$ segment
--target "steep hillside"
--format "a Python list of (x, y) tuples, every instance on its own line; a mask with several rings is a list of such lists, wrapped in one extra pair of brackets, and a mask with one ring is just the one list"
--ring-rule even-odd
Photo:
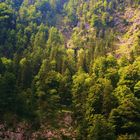
[(126, 8), (123, 14), (122, 15), (120, 14), (118, 18), (122, 20), (124, 22), (126, 22), (124, 24), (120, 22), (119, 24), (118, 22), (117, 28), (119, 32), (120, 33), (121, 33), (119, 37), (118, 35), (118, 41), (119, 41), (117, 45), (118, 45), (119, 49), (116, 52), (117, 55), (124, 55), (128, 57), (130, 57), (130, 55), (133, 51), (135, 53), (139, 53), (138, 51), (138, 47), (140, 44), (139, 45), (140, 39), (140, 8), (134, 9), (136, 8)]
[(0, 0), (0, 115), (0, 139), (5, 140), (97, 140), (138, 140), (140, 137), (140, 0)]

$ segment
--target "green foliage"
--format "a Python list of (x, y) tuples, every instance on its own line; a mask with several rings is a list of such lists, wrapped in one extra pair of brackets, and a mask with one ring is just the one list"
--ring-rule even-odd
[(60, 96), (60, 102), (61, 104), (70, 106), (72, 102), (71, 88), (72, 84), (72, 76), (69, 70), (67, 68), (61, 80), (59, 92)]
[(138, 81), (134, 87), (134, 93), (137, 98), (140, 98), (140, 94), (139, 96), (140, 92), (140, 80), (139, 83)]
[(119, 103), (122, 103), (127, 96), (127, 95), (131, 95), (132, 93), (130, 89), (131, 88), (129, 88), (125, 85), (121, 85), (119, 86), (115, 89), (113, 93), (116, 98), (117, 98)]
[(121, 69), (120, 70), (120, 78), (121, 76), (120, 81), (120, 82), (118, 83), (123, 84), (127, 85), (133, 92), (133, 88), (134, 86), (140, 78), (139, 68), (134, 64), (133, 65), (129, 65)]
[(63, 42), (63, 38), (59, 31), (54, 27), (53, 27), (49, 30), (49, 34), (48, 43), (47, 41), (48, 46), (53, 47), (57, 46), (57, 48), (60, 44), (61, 46)]
[(140, 103), (139, 99), (138, 99), (132, 95), (128, 95), (123, 101), (121, 105), (117, 108), (112, 110), (110, 115), (110, 119), (113, 124), (114, 125), (115, 125), (116, 132), (119, 134), (119, 133), (123, 134), (128, 133), (139, 133), (139, 131), (140, 125), (138, 119), (139, 121), (139, 112), (140, 114), (139, 107)]
[(102, 115), (95, 115), (90, 121), (91, 124), (90, 125), (88, 132), (89, 132), (88, 135), (87, 139), (89, 140), (93, 139), (91, 140), (102, 140), (100, 139), (109, 140), (115, 140), (114, 130), (112, 125), (109, 123), (107, 121)]
[[(139, 46), (140, 46), (138, 21), (136, 17), (139, 13), (138, 9), (140, 2), (139, 0), (103, 0), (105, 1), (97, 0), (1, 0), (0, 5), (0, 114), (0, 123), (5, 123), (14, 128), (14, 123), (27, 122), (30, 127), (28, 133), (32, 132), (36, 129), (38, 135), (43, 131), (43, 136), (36, 136), (46, 140), (45, 130), (53, 135), (62, 135), (58, 139), (66, 139), (93, 140), (109, 140), (136, 139), (140, 137), (140, 57)], [(121, 30), (127, 30), (132, 25), (130, 32), (126, 34), (130, 42), (133, 40), (129, 48), (131, 52), (129, 57), (116, 54), (116, 50), (118, 46), (118, 36), (125, 34)], [(137, 8), (136, 12), (130, 11), (130, 15), (122, 14), (129, 8), (133, 10)], [(125, 24), (126, 17), (131, 16), (131, 14), (136, 16)], [(127, 43), (119, 38), (121, 43)]]
[(6, 120), (5, 116), (8, 112), (9, 113), (13, 116), (14, 114), (18, 114), (18, 110), (17, 105), (19, 103), (17, 95), (16, 86), (16, 78), (14, 74), (12, 73), (6, 72), (5, 74), (0, 76), (0, 109), (1, 115), (0, 119), (2, 120), (9, 121), (7, 120)]
[(87, 95), (87, 91), (90, 83), (89, 80), (91, 80), (88, 74), (86, 73), (81, 69), (76, 73), (78, 74), (74, 75), (73, 80), (72, 94), (73, 96), (73, 103), (75, 107), (78, 112), (83, 112), (84, 106), (83, 107), (82, 103), (85, 102)]
[(131, 135), (125, 134), (127, 135), (121, 135), (116, 139), (119, 140), (130, 140), (128, 139), (138, 140), (138, 139), (137, 135), (133, 134), (135, 135)]

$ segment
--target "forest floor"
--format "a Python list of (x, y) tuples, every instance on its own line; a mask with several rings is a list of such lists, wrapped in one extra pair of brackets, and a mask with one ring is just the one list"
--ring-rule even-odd
[(74, 126), (72, 118), (72, 112), (64, 110), (60, 112), (57, 118), (56, 117), (54, 122), (53, 120), (49, 121), (47, 120), (45, 123), (41, 124), (40, 128), (38, 130), (34, 131), (32, 131), (32, 129), (30, 125), (24, 122), (19, 123), (15, 125), (14, 130), (13, 128), (11, 129), (5, 125), (4, 124), (0, 124), (0, 140), (36, 140), (40, 139), (55, 140), (65, 140), (63, 139), (75, 140), (76, 134), (76, 132), (73, 126)]

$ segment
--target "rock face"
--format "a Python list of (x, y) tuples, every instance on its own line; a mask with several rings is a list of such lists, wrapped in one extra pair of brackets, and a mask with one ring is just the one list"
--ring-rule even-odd
[(118, 37), (117, 35), (118, 42), (116, 42), (117, 49), (116, 50), (116, 55), (124, 55), (128, 57), (129, 59), (130, 55), (130, 54), (133, 50), (135, 46), (135, 41), (136, 43), (138, 39), (140, 34), (140, 9), (138, 8), (139, 9), (130, 8), (126, 8), (124, 13), (117, 13), (115, 19), (116, 28), (119, 33)]
[(22, 140), (26, 139), (25, 132), (25, 128), (26, 128), (25, 124), (20, 124), (16, 127), (18, 128), (15, 128), (15, 130), (5, 127), (7, 126), (3, 124), (0, 124), (0, 139), (5, 140)]

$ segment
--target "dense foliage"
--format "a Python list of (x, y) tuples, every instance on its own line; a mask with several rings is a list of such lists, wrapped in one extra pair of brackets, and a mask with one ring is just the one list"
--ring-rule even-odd
[[(75, 131), (75, 135), (70, 134), (68, 135), (61, 134), (60, 139), (71, 139), (74, 137), (78, 140), (123, 140), (132, 139), (137, 140), (140, 136), (140, 47), (140, 30), (139, 25), (135, 27), (134, 41), (131, 45), (131, 52), (124, 57), (121, 53), (117, 54), (114, 50), (119, 49), (114, 45), (118, 41), (116, 37), (121, 34), (128, 38), (132, 38), (130, 32), (124, 31), (120, 32), (117, 26), (121, 24), (128, 29), (132, 21), (123, 20), (121, 23), (117, 23), (115, 15), (123, 13), (128, 8), (133, 8), (138, 9), (140, 4), (140, 0), (61, 0), (0, 0), (0, 114), (0, 122), (10, 128), (15, 129), (15, 125), (21, 122), (25, 122), (29, 125), (32, 132), (42, 129), (42, 125), (47, 122), (53, 129), (60, 129), (59, 122), (63, 117), (69, 113), (72, 117), (72, 131)], [(46, 137), (39, 135), (37, 139)]]

